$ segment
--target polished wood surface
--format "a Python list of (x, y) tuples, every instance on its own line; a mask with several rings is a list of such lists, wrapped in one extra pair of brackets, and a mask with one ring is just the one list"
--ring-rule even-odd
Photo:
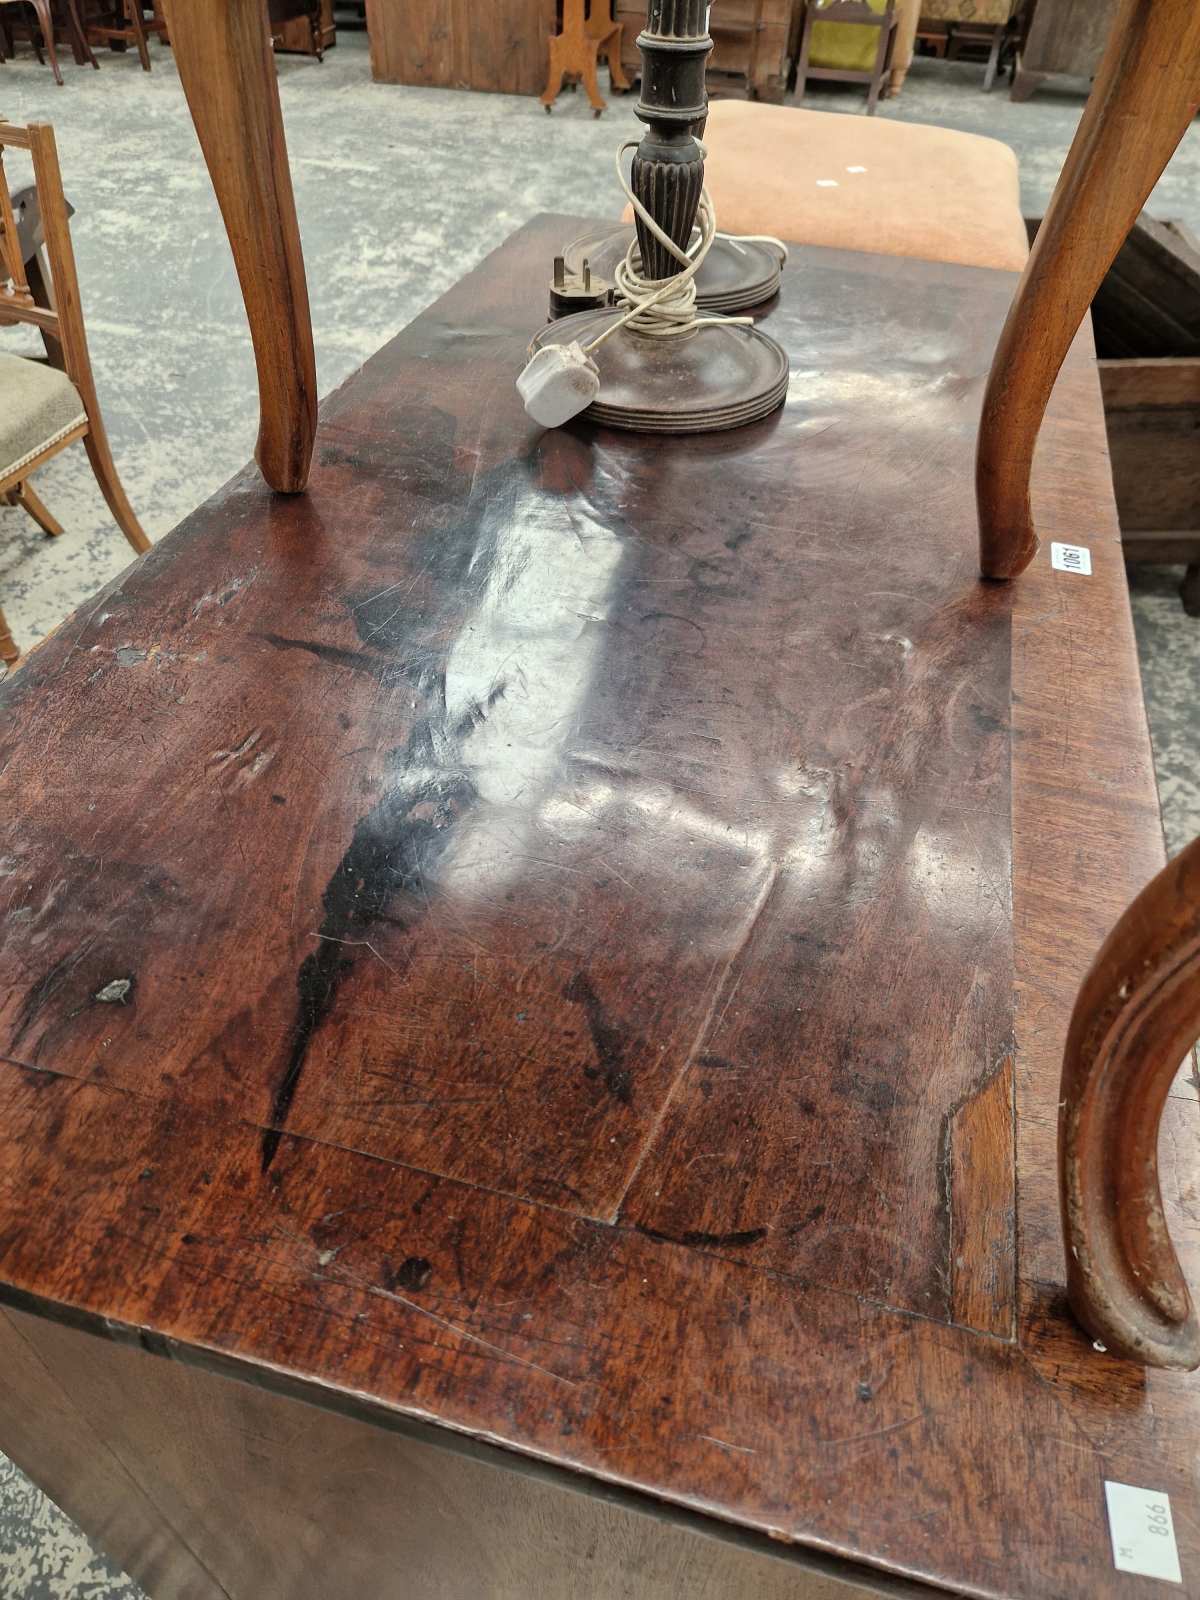
[(1189, 0), (1122, 0), (1101, 67), (1032, 251), (995, 354), (981, 417), (976, 471), (980, 537), (980, 569), (987, 578), (1011, 578), (1024, 570), (1038, 548), (1029, 490), (1034, 451), (1045, 408), (1066, 351), (1112, 261), (1200, 105), (1200, 9)]
[[(1188, 1594), (1200, 1593), (1200, 1548), (1187, 1442), (1197, 1431), (1197, 1381), (1098, 1354), (1065, 1309), (1054, 1156), (1058, 1079), (1070, 1005), (1095, 951), (1133, 894), (1162, 864), (1162, 843), (1094, 369), (1082, 339), (1063, 370), (1038, 453), (1038, 516), (1049, 536), (1092, 544), (1094, 578), (1052, 572), (1043, 556), (1014, 587), (979, 584), (971, 551), (971, 451), (983, 379), (1014, 285), (1005, 273), (796, 246), (766, 326), (791, 354), (793, 390), (781, 414), (731, 435), (648, 441), (582, 426), (539, 435), (510, 381), (544, 309), (547, 262), (586, 222), (555, 217), (532, 223), (330, 397), (308, 496), (276, 500), (247, 472), (187, 522), (0, 689), (0, 803), (12, 819), (0, 1000), (0, 1296), (16, 1305), (353, 1409), (422, 1421), (748, 1531), (947, 1588), (989, 1596), (1149, 1596), (1150, 1582), (1113, 1573), (1104, 1507), (1106, 1476), (1171, 1494)], [(1191, 1090), (1177, 1085), (1164, 1118), (1176, 1152), (1163, 1197), (1187, 1274), (1197, 1276)]]
[(222, 213), (239, 277), (254, 349), (260, 397), (260, 425), (254, 458), (271, 488), (290, 493), (303, 489), (308, 478), (316, 419), (315, 359), (305, 275), (273, 59), (262, 0), (189, 0), (169, 7), (170, 38), (179, 74)]
[(1183, 1057), (1200, 1035), (1200, 840), (1195, 840), (1144, 889), (1115, 926), (1082, 986), (1072, 1019), (1065, 1055), (1060, 1120), (1060, 1186), (1070, 1301), (1082, 1324), (1112, 1352), (1159, 1366), (1193, 1369), (1200, 1365), (1200, 1328), (1186, 1281), (1171, 1245), (1160, 1191), (1158, 1156), (1160, 1118)]
[(0, 1313), (0, 1406), (6, 1451), (156, 1600), (335, 1600), (359, 1594), (373, 1600), (613, 1600), (880, 1600), (929, 1600), (930, 1590), (810, 1550), (760, 1538), (637, 1495), (563, 1474), (449, 1431), (383, 1414), (369, 1421), (255, 1386), (173, 1359), (12, 1310)]

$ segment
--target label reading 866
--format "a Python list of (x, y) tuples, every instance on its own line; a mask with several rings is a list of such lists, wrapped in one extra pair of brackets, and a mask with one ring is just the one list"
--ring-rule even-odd
[(1106, 1480), (1105, 1487), (1114, 1564), (1117, 1570), (1181, 1584), (1182, 1578), (1168, 1494)]

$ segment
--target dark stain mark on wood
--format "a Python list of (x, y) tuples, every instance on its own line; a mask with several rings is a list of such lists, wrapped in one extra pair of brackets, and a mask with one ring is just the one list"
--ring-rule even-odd
[(329, 1012), (344, 975), (355, 966), (355, 957), (346, 951), (370, 946), (366, 934), (383, 916), (389, 901), (397, 894), (422, 887), (425, 874), (444, 848), (452, 821), (473, 800), (473, 790), (465, 775), (448, 773), (427, 777), (433, 752), (427, 725), (415, 731), (402, 764), (414, 777), (406, 782), (402, 774), (397, 786), (356, 825), (353, 838), (321, 898), (325, 915), (318, 932), (319, 946), (302, 962), (296, 980), (300, 998), (287, 1061), (272, 1102), (271, 1124), (263, 1134), (262, 1167), (265, 1173), (277, 1153), (283, 1127), (295, 1095), (313, 1034)]
[(583, 1007), (599, 1062), (598, 1067), (584, 1067), (584, 1073), (590, 1078), (602, 1078), (611, 1095), (624, 1104), (632, 1104), (633, 1092), (632, 1072), (625, 1066), (622, 1036), (605, 1019), (601, 1003), (585, 973), (579, 972), (570, 979), (563, 992), (566, 1001)]
[(298, 650), (308, 652), (328, 664), (347, 667), (374, 677), (386, 688), (406, 682), (415, 682), (419, 674), (406, 663), (313, 641), (288, 637), (271, 632), (258, 635), (276, 650)]
[(433, 1270), (433, 1264), (426, 1258), (414, 1256), (405, 1259), (395, 1273), (389, 1275), (386, 1287), (391, 1291), (403, 1291), (412, 1292), (423, 1288), (430, 1280)]

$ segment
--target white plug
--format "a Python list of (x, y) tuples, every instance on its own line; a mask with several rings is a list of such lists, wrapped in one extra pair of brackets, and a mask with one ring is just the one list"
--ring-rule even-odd
[(517, 378), (517, 387), (529, 415), (544, 428), (558, 427), (584, 410), (596, 398), (600, 388), (599, 369), (576, 341), (569, 345), (549, 344), (538, 350)]

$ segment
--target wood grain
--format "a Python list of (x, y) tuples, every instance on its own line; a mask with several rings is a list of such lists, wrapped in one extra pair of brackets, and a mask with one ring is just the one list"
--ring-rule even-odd
[(1024, 570), (1038, 548), (1030, 501), (1030, 479), (1035, 446), (1049, 396), (1067, 350), (1107, 270), (1200, 105), (1200, 10), (1186, 0), (1122, 0), (1105, 56), (998, 343), (983, 405), (976, 466), (981, 572), (989, 578), (1011, 578)]
[(306, 282), (272, 52), (261, 0), (189, 0), (170, 7), (168, 16), (174, 57), (228, 234), (250, 326), (259, 383), (260, 421), (255, 457), (268, 484), (279, 492), (297, 493), (307, 482), (316, 422), (315, 360)]
[[(1150, 1582), (1113, 1573), (1102, 1492), (1106, 1476), (1171, 1494), (1188, 1594), (1200, 1575), (1189, 1445), (1199, 1423), (1196, 1380), (1099, 1356), (1067, 1312), (1053, 1167), (1059, 1067), (1071, 1002), (1098, 943), (1163, 851), (1094, 368), (1081, 341), (1052, 400), (1035, 485), (1043, 527), (1093, 547), (1094, 579), (1052, 573), (1044, 556), (1009, 590), (977, 584), (969, 547), (974, 416), (1014, 279), (1000, 272), (796, 247), (769, 328), (791, 354), (794, 392), (777, 418), (717, 442), (533, 430), (508, 379), (541, 318), (546, 263), (586, 222), (554, 217), (531, 224), (330, 398), (309, 495), (276, 500), (250, 472), (234, 482), (0, 688), (0, 802), (11, 819), (0, 969), (0, 1298), (362, 1414), (421, 1421), (732, 1526), (959, 1592), (988, 1596), (1149, 1597)], [(1018, 1241), (1018, 1337), (995, 1337), (1004, 1294), (953, 1268), (955, 1125), (960, 1159), (988, 1175), (957, 1204)], [(1167, 1104), (1163, 1195), (1187, 1273), (1197, 1257), (1185, 1089)], [(1005, 1210), (995, 1136), (1015, 1021), (1016, 1201)]]

